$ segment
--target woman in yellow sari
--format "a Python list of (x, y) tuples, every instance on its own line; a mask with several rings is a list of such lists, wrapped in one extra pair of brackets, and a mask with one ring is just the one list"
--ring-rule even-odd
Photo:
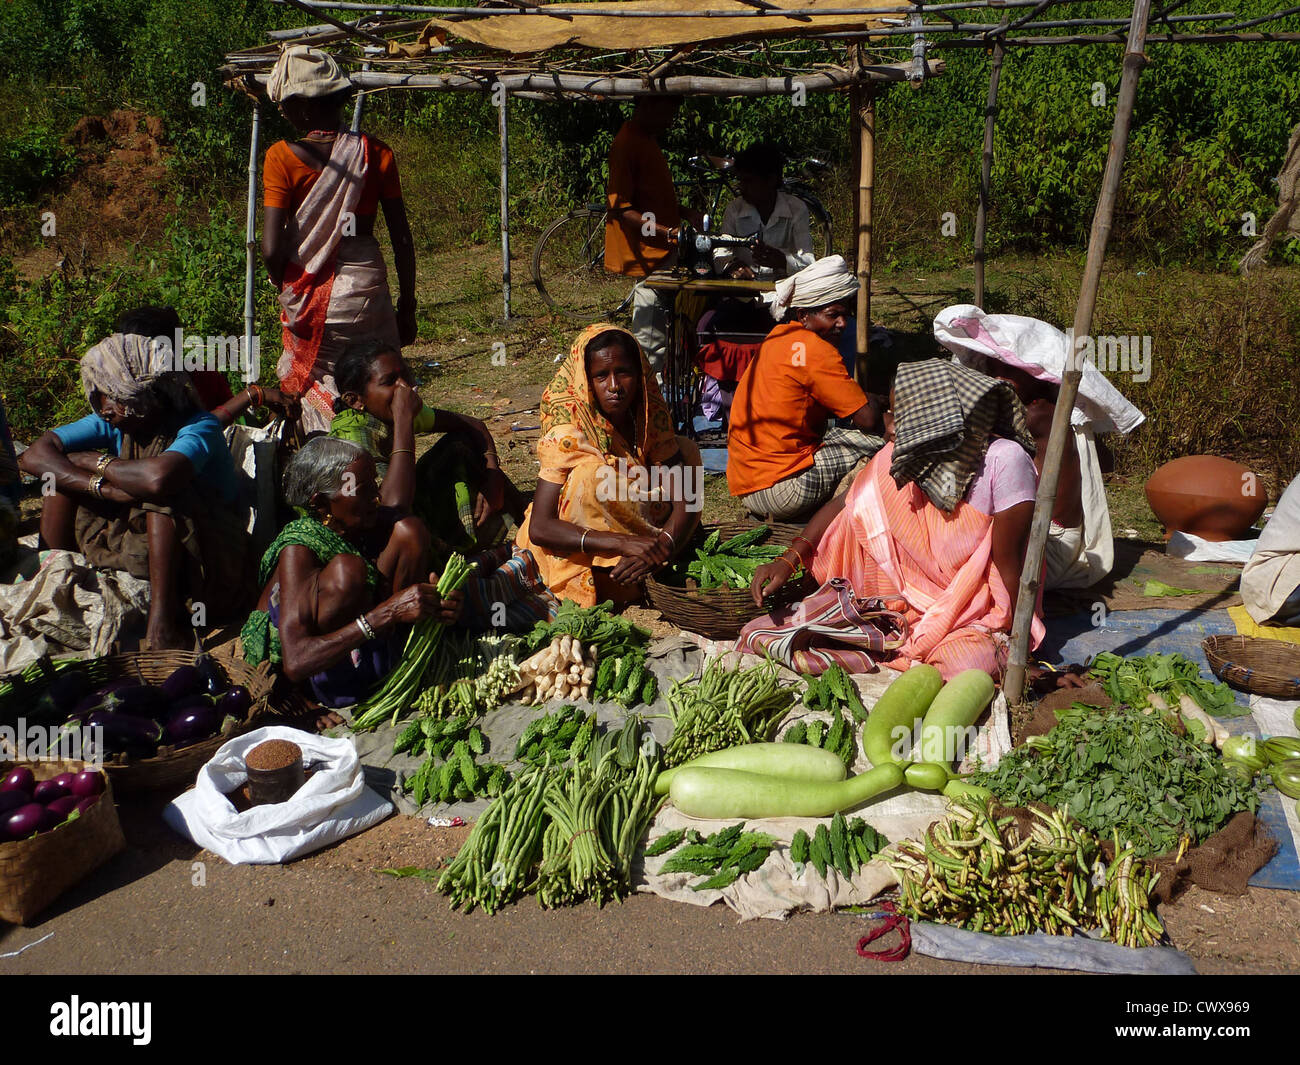
[(554, 596), (588, 607), (606, 599), (627, 603), (640, 597), (642, 580), (669, 560), (691, 537), (702, 509), (702, 460), (697, 446), (677, 435), (653, 372), (631, 332), (602, 323), (589, 327), (576, 339), (569, 356), (544, 393), (540, 410), (543, 435), (536, 447), (541, 468), (536, 493), (515, 544), (532, 555), (542, 580)]

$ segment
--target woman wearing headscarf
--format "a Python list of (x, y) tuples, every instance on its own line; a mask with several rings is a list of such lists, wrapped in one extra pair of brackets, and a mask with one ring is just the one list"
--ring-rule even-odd
[[(381, 502), (374, 461), (359, 444), (319, 436), (308, 441), (286, 466), (283, 496), (301, 515), (284, 527), (263, 555), (258, 576), (262, 591), (258, 606), (241, 629), (244, 658), (251, 662), (272, 661), (291, 682), (305, 684), (314, 699), (328, 709), (352, 705), (366, 697), (399, 661), (410, 624), (433, 616), (450, 625), (460, 617), (461, 593), (442, 599), (437, 593), (437, 575), (428, 571), (429, 536), (421, 521)], [(328, 714), (321, 724), (336, 723)]]
[[(1044, 589), (1089, 588), (1111, 572), (1114, 560), (1113, 534), (1103, 479), (1102, 455), (1106, 451), (1097, 438), (1109, 432), (1130, 433), (1146, 419), (1090, 361), (1084, 363), (1080, 386), (1071, 415), (1069, 441), (1062, 460), (1057, 494), (1045, 550)], [(1014, 314), (987, 314), (973, 305), (958, 305), (944, 309), (934, 320), (934, 336), (963, 364), (1011, 384), (1026, 408), (1027, 425), (1035, 441), (1040, 472), (1069, 351), (1067, 334), (1045, 322)], [(1133, 352), (1135, 373), (1138, 352)]]
[[(1037, 487), (1032, 440), (1026, 428), (1023, 409), (1011, 386), (941, 359), (900, 365), (893, 390), (892, 438), (857, 475), (848, 490), (821, 507), (786, 554), (757, 570), (751, 589), (758, 605), (803, 565), (823, 584), (834, 576), (849, 579), (857, 596), (884, 599), (888, 607), (903, 613), (907, 621), (906, 641), (883, 663), (901, 672), (917, 661), (934, 665), (946, 679), (973, 667), (999, 678), (1005, 667), (1015, 595), (1018, 588)], [(752, 651), (755, 638), (779, 628), (802, 624), (798, 606), (748, 624), (737, 648)], [(1031, 632), (1036, 647), (1045, 631), (1036, 613)]]
[(236, 471), (217, 419), (201, 410), (187, 373), (173, 370), (172, 352), (141, 335), (115, 334), (91, 348), (81, 360), (82, 385), (93, 414), (42, 435), (21, 457), (22, 469), (50, 487), (44, 494), (40, 531), (42, 546), (81, 552), (92, 566), (123, 570), (150, 581), (150, 609), (146, 638), (152, 649), (193, 647), (193, 621), (211, 625), (241, 608), (248, 535), (241, 519)]
[[(858, 462), (875, 454), (881, 446), (883, 402), (877, 397), (868, 397), (848, 373), (836, 346), (844, 331), (858, 283), (841, 256), (826, 257), (777, 284), (771, 315), (781, 324), (772, 330), (740, 380), (730, 411), (727, 476), (731, 495), (739, 497), (749, 514), (782, 522), (807, 516), (834, 494), (839, 483)], [(853, 429), (827, 427), (831, 416), (850, 419)]]
[(702, 463), (698, 448), (686, 438), (677, 436), (654, 374), (632, 334), (604, 323), (588, 327), (575, 341), (569, 356), (543, 394), (540, 412), (543, 434), (536, 448), (541, 469), (537, 490), (515, 544), (532, 555), (544, 584), (554, 596), (588, 607), (602, 600), (630, 601), (640, 597), (642, 581), (685, 545), (698, 522), (702, 499)]
[[(306, 431), (328, 431), (338, 393), (333, 376), (334, 364), (350, 340), (378, 340), (396, 349), (415, 340), (415, 253), (392, 149), (367, 134), (351, 132), (342, 120), (342, 110), (352, 87), (331, 56), (298, 44), (283, 51), (267, 82), (267, 93), (302, 136), (295, 142), (279, 141), (267, 151), (263, 173), (265, 209), (262, 253), (272, 282), (280, 289), (284, 350), (277, 368), (282, 390), (302, 395), (302, 424)], [(375, 216), (382, 207), (392, 244), (399, 283), (399, 296), (394, 313), (384, 260), (374, 235)]]

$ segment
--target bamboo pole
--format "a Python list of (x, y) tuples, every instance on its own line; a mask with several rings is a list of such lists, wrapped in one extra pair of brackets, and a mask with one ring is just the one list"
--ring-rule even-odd
[(1151, 0), (1136, 0), (1123, 62), (1123, 71), (1100, 197), (1096, 206), (1070, 343), (1071, 347), (1052, 422), (1014, 614), (1008, 668), (1003, 687), (1010, 705), (1020, 702), (1024, 689), (1032, 620), (1040, 588), (1045, 548), (1057, 491), (1060, 469), (1069, 431), (1071, 414), (1082, 374), (1080, 341), (1090, 336), (1101, 271), (1120, 182), (1140, 72), (1148, 61), (1144, 51)]
[(868, 85), (860, 88), (861, 100), (856, 116), (859, 164), (857, 207), (857, 232), (856, 269), (859, 286), (857, 298), (856, 345), (855, 378), (865, 390), (868, 378), (869, 343), (871, 323), (871, 285), (872, 263), (873, 201), (875, 174), (876, 121), (875, 101), (876, 93), (874, 86)]
[[(808, 9), (772, 7), (761, 9), (647, 10), (643, 9), (624, 11), (605, 9), (594, 11), (581, 5), (565, 6), (557, 4), (514, 8), (472, 8), (394, 3), (358, 2), (354, 0), (271, 0), (278, 4), (287, 4), (306, 10), (326, 10), (365, 11), (377, 14), (412, 13), (465, 21), (506, 16), (654, 19), (693, 19), (788, 18), (798, 21), (800, 16), (831, 17), (862, 17), (868, 19), (890, 14), (909, 15), (916, 9), (913, 5), (884, 8), (853, 6)], [(970, 0), (965, 2), (924, 5), (927, 12), (976, 8), (1016, 9), (1037, 6), (1042, 0)], [(1104, 0), (1074, 0), (1081, 3), (1100, 3)]]
[(991, 197), (991, 175), (1000, 73), (1006, 48), (999, 38), (994, 44), (990, 67), (990, 76), (985, 115), (985, 125), (979, 196), (974, 235), (975, 305), (983, 309), (985, 300), (985, 253), (988, 213)]
[(508, 93), (502, 86), (498, 101), (498, 117), (500, 148), (500, 226), (502, 255), (503, 311), (504, 320), (509, 323), (511, 316), (511, 275), (510, 252), (509, 207), (509, 146), (507, 116), (507, 105)]
[[(260, 145), (261, 111), (259, 103), (254, 99), (253, 105), (248, 168), (246, 219), (246, 264), (244, 294), (244, 348), (242, 354), (244, 359), (251, 359), (255, 350), (256, 316), (254, 292), (258, 251), (256, 224), (257, 180)], [(249, 366), (241, 367), (247, 376), (251, 371)]]
[[(354, 102), (354, 108), (350, 128), (353, 133), (359, 132), (363, 109), (365, 95), (364, 91), (359, 91)], [(370, 71), (370, 63), (368, 62), (363, 64), (362, 71)]]

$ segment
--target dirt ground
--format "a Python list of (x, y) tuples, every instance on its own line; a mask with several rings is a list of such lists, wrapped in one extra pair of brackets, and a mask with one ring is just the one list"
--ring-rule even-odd
[[(618, 905), (543, 912), (530, 898), (493, 915), (453, 913), (429, 881), (383, 875), (379, 869), (415, 867), (436, 869), (458, 850), (469, 828), (432, 828), (422, 818), (395, 816), (366, 832), (286, 866), (232, 866), (174, 834), (158, 819), (165, 798), (127, 796), (120, 805), (128, 849), (64, 895), (30, 927), (0, 926), (0, 954), (31, 948), (0, 960), (0, 973), (160, 974), (169, 973), (727, 973), (950, 974), (1042, 972), (945, 962), (913, 954), (901, 963), (870, 962), (857, 956), (855, 944), (868, 926), (864, 917), (849, 913), (799, 914), (784, 922), (760, 920), (741, 924), (724, 906), (695, 907), (640, 894)], [(1189, 954), (1202, 974), (1300, 973), (1300, 894), (1253, 889), (1241, 899), (1194, 890), (1162, 911), (1175, 945)]]

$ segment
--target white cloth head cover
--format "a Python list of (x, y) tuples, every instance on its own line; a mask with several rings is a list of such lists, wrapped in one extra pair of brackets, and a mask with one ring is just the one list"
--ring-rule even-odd
[(87, 350), (80, 363), (83, 389), (88, 402), (94, 407), (94, 395), (98, 393), (132, 409), (160, 375), (175, 369), (175, 362), (170, 344), (156, 344), (153, 338), (115, 333)]
[[(1036, 378), (1060, 385), (1062, 381), (1068, 353), (1067, 334), (1045, 322), (1024, 316), (1008, 314), (986, 314), (974, 305), (956, 305), (941, 311), (933, 322), (934, 337), (960, 362), (982, 372), (989, 372), (985, 360), (992, 359), (1024, 371)], [(1146, 417), (1119, 392), (1091, 361), (1086, 361), (1071, 420), (1074, 426), (1087, 426), (1095, 433), (1118, 432), (1127, 434), (1143, 422)]]
[(272, 102), (278, 104), (293, 96), (316, 98), (328, 96), (350, 88), (351, 83), (332, 56), (305, 45), (292, 45), (283, 50), (268, 78), (267, 93)]
[(764, 294), (764, 299), (770, 303), (770, 311), (776, 321), (780, 322), (790, 308), (816, 308), (844, 300), (856, 294), (859, 286), (856, 276), (850, 271), (844, 258), (839, 255), (831, 255), (818, 260), (807, 267), (778, 282), (773, 292)]

